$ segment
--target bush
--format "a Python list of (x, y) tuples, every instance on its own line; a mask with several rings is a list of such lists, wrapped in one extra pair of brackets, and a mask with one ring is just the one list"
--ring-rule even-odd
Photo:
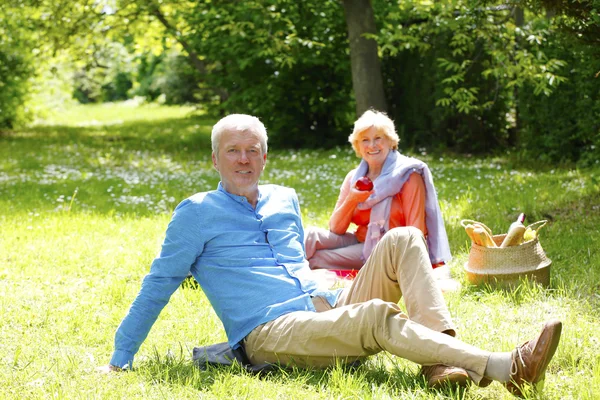
[(131, 97), (130, 92), (133, 86), (135, 66), (136, 68), (135, 57), (130, 48), (121, 43), (113, 41), (105, 43), (94, 53), (94, 57), (89, 59), (86, 64), (78, 69), (73, 76), (73, 97), (81, 103), (107, 102), (125, 100)]
[(23, 111), (22, 106), (25, 102), (29, 87), (29, 83), (28, 79), (33, 75), (34, 71), (28, 59), (14, 49), (0, 47), (0, 128), (12, 128), (16, 121), (23, 116)]
[(138, 64), (136, 78), (134, 83), (133, 94), (137, 96), (142, 96), (149, 100), (155, 100), (161, 93), (159, 88), (154, 83), (154, 75), (164, 59), (164, 52), (157, 56), (153, 54), (145, 53), (138, 56)]
[(114, 76), (111, 81), (106, 84), (102, 86), (102, 101), (105, 102), (121, 101), (126, 100), (130, 97), (129, 92), (133, 85), (131, 74), (120, 71), (118, 71)]
[(166, 52), (161, 59), (161, 63), (154, 65), (152, 79), (152, 83), (148, 88), (149, 92), (164, 94), (166, 104), (176, 104), (197, 103), (203, 100), (201, 90), (202, 74), (191, 66), (188, 58), (183, 55), (178, 51), (174, 51)]
[(530, 85), (520, 91), (519, 121), (521, 125), (519, 132), (520, 147), (528, 156), (538, 158), (550, 162), (575, 161), (585, 165), (596, 163), (600, 156), (600, 78), (597, 74), (600, 63), (600, 54), (597, 49), (576, 41), (571, 37), (558, 33), (548, 38), (548, 53), (555, 57), (565, 60), (568, 70), (566, 74), (567, 80), (563, 82), (549, 95), (534, 95), (534, 88)]
[(435, 104), (439, 99), (445, 97), (441, 81), (446, 78), (444, 71), (436, 61), (440, 56), (446, 56), (441, 49), (447, 49), (445, 37), (434, 38), (435, 42), (428, 51), (405, 50), (396, 55), (383, 58), (383, 71), (390, 117), (394, 120), (404, 147), (413, 148), (425, 147), (431, 149), (442, 149), (449, 148), (459, 151), (484, 153), (506, 144), (508, 134), (505, 116), (509, 109), (508, 102), (503, 93), (498, 93), (496, 89), (498, 85), (493, 79), (484, 77), (480, 74), (487, 60), (483, 58), (472, 66), (465, 78), (465, 86), (478, 88), (475, 103), (489, 105), (475, 108), (468, 113), (458, 112), (455, 107), (442, 107)]

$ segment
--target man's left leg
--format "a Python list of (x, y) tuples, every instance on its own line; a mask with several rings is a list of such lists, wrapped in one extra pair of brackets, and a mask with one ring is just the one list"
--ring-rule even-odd
[[(433, 330), (455, 336), (455, 328), (434, 274), (433, 274), (425, 240), (420, 230), (412, 227), (403, 227), (389, 230), (380, 241), (350, 287), (343, 292), (338, 302), (338, 306), (364, 302), (376, 298), (395, 303), (403, 297), (410, 319)], [(438, 386), (446, 381), (464, 385), (470, 380), (465, 369), (444, 365), (428, 365), (423, 367), (422, 372), (431, 386)]]
[(409, 318), (414, 321), (436, 331), (453, 331), (455, 328), (441, 291), (433, 274), (424, 237), (420, 230), (413, 227), (401, 227), (389, 230), (375, 247), (371, 255), (350, 286), (340, 296), (337, 306), (341, 306), (363, 302), (373, 299), (379, 299), (397, 304), (403, 296)]

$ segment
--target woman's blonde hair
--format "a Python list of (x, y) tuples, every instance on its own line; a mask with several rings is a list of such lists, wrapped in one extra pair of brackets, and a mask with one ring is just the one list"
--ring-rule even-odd
[(398, 148), (399, 138), (396, 132), (395, 127), (393, 122), (385, 113), (374, 110), (368, 110), (363, 113), (361, 117), (356, 120), (352, 134), (349, 135), (348, 140), (351, 144), (357, 156), (361, 157), (359, 150), (358, 143), (360, 134), (372, 127), (389, 139), (392, 143), (392, 149), (395, 150)]

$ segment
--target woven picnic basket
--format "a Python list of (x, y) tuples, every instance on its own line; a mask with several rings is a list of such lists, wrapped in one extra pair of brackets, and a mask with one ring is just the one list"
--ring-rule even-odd
[[(534, 238), (519, 245), (502, 248), (498, 247), (494, 248), (482, 246), (472, 243), (468, 260), (464, 266), (469, 282), (476, 284), (486, 283), (495, 284), (506, 284), (510, 285), (518, 283), (520, 279), (526, 278), (537, 281), (545, 286), (549, 285), (551, 260), (546, 255), (539, 241), (539, 233)], [(528, 227), (538, 232), (547, 223), (546, 219), (529, 225)], [(495, 243), (499, 246), (507, 234), (492, 235)], [(468, 224), (478, 223), (485, 227), (481, 222), (466, 219), (461, 221), (463, 228)]]

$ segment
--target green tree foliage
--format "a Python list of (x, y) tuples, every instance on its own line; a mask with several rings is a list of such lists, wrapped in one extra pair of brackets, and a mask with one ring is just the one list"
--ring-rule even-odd
[[(307, 1), (273, 0), (234, 2), (222, 0), (113, 0), (9, 0), (0, 6), (11, 17), (0, 20), (0, 83), (10, 89), (0, 92), (0, 101), (6, 121), (13, 121), (24, 101), (33, 68), (45, 65), (37, 61), (56, 51), (67, 51), (72, 61), (77, 97), (82, 101), (112, 101), (141, 95), (152, 101), (159, 97), (169, 103), (197, 103), (216, 115), (234, 112), (252, 113), (262, 118), (269, 128), (272, 145), (290, 147), (327, 147), (344, 143), (356, 116), (345, 13), (340, 0)], [(401, 0), (373, 2), (378, 32), (365, 36), (378, 42), (388, 107), (406, 146), (450, 148), (467, 152), (490, 152), (515, 146), (550, 160), (591, 160), (598, 143), (597, 107), (600, 82), (598, 76), (599, 0), (560, 2), (552, 0), (515, 0), (508, 2), (484, 0)]]
[(137, 65), (137, 59), (127, 46), (117, 42), (97, 43), (91, 49), (90, 56), (83, 59), (87, 62), (80, 63), (74, 76), (74, 97), (82, 103), (119, 101), (128, 99), (131, 95), (130, 90), (133, 86), (134, 75)]
[(34, 73), (33, 63), (38, 52), (33, 46), (32, 25), (23, 15), (20, 4), (0, 3), (0, 128), (10, 128), (24, 114), (21, 106), (26, 100), (29, 84), (28, 80)]
[(582, 165), (596, 164), (600, 158), (600, 80), (597, 76), (600, 68), (600, 51), (583, 42), (575, 41), (569, 36), (560, 34), (547, 38), (546, 52), (549, 56), (560, 57), (570, 69), (565, 72), (565, 80), (547, 96), (535, 96), (535, 86), (527, 85), (519, 92), (520, 116), (522, 128), (519, 132), (519, 146), (523, 154), (531, 158), (538, 158), (550, 162), (576, 160)]
[[(113, 81), (127, 74), (134, 81), (129, 95), (146, 94), (153, 98), (159, 90), (169, 102), (199, 101), (213, 113), (245, 112), (257, 115), (269, 126), (273, 145), (292, 147), (305, 146), (330, 146), (344, 142), (355, 115), (352, 111), (353, 101), (346, 28), (342, 6), (338, 1), (300, 2), (285, 0), (232, 2), (228, 1), (191, 1), (171, 0), (135, 2), (125, 1), (90, 3), (86, 0), (78, 0), (72, 22), (65, 18), (66, 0), (44, 5), (53, 14), (51, 18), (60, 29), (46, 27), (53, 42), (68, 47), (82, 58), (79, 66), (78, 93), (83, 100), (102, 101), (119, 96)], [(139, 77), (128, 68), (113, 68), (105, 50), (115, 42), (127, 44), (128, 40), (132, 41), (138, 54)], [(149, 69), (143, 66), (145, 53), (161, 59)], [(61, 36), (66, 30), (77, 31), (86, 37), (81, 40)], [(180, 57), (172, 62), (171, 54), (187, 54), (188, 67)], [(90, 13), (79, 15), (86, 8)], [(124, 64), (115, 59), (116, 66)]]
[(341, 142), (353, 119), (349, 60), (343, 12), (338, 1), (303, 2), (281, 1), (246, 1), (242, 3), (223, 1), (200, 1), (184, 15), (180, 14), (178, 20), (184, 19), (191, 33), (186, 39), (206, 63), (205, 80), (209, 86), (222, 89), (219, 113), (246, 112), (260, 116), (270, 129), (272, 144), (290, 147), (305, 146), (330, 146)]
[(211, 103), (212, 92), (203, 89), (203, 77), (201, 73), (193, 67), (187, 60), (187, 58), (178, 51), (171, 51), (163, 54), (162, 61), (157, 67), (152, 76), (152, 88), (158, 93), (162, 94), (166, 104), (179, 104), (196, 103), (201, 105)]
[(549, 95), (564, 79), (565, 61), (545, 53), (545, 37), (550, 34), (546, 18), (529, 13), (530, 21), (527, 25), (517, 26), (514, 19), (514, 8), (503, 6), (488, 6), (479, 1), (456, 0), (445, 2), (404, 1), (380, 11), (382, 28), (379, 40), (385, 58), (384, 65), (390, 84), (388, 97), (392, 98), (391, 110), (409, 143), (419, 145), (434, 143), (439, 146), (456, 148), (466, 151), (488, 151), (511, 144), (511, 130), (515, 130), (518, 109), (516, 89), (525, 85), (537, 95)]
[(163, 53), (157, 56), (149, 52), (144, 52), (139, 57), (139, 63), (137, 69), (137, 78), (134, 84), (134, 93), (137, 95), (142, 96), (151, 100), (155, 100), (161, 93), (160, 88), (154, 84), (154, 76), (162, 64), (164, 57)]
[(591, 43), (600, 44), (600, 0), (578, 0), (574, 1), (554, 0), (522, 0), (518, 2), (537, 10), (545, 9), (553, 16), (556, 21), (557, 25), (564, 29), (568, 32), (577, 36), (580, 40)]
[(32, 73), (33, 69), (29, 60), (3, 43), (0, 46), (0, 128), (5, 127), (11, 128), (20, 115), (20, 106), (25, 100), (28, 88), (28, 80)]
[[(40, 0), (5, 0), (0, 3), (0, 127), (9, 127), (20, 121), (25, 121), (33, 116), (31, 111), (38, 111), (42, 109), (40, 101), (47, 101), (51, 94), (42, 92), (38, 84), (45, 85), (40, 79), (54, 79), (59, 76), (64, 77), (65, 71), (56, 68), (76, 69), (93, 58), (90, 44), (103, 39), (101, 14), (105, 3), (91, 0), (60, 1)], [(62, 58), (58, 53), (67, 49), (71, 52), (70, 65), (65, 65)], [(60, 85), (53, 83), (47, 85), (49, 93), (56, 90)]]

